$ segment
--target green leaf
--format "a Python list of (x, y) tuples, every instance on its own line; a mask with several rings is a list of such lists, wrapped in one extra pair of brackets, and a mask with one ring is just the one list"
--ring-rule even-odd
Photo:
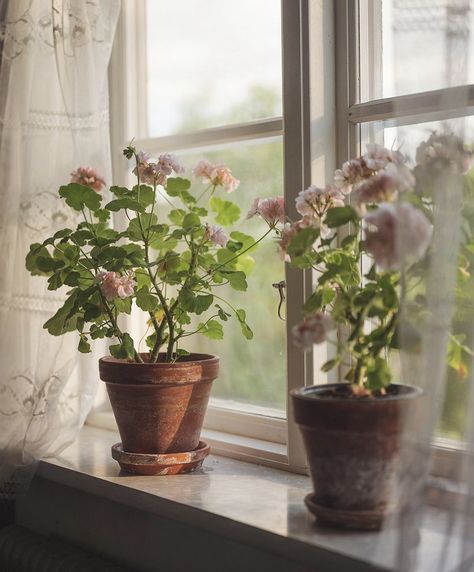
[(190, 231), (197, 227), (201, 227), (201, 222), (199, 217), (196, 214), (192, 213), (188, 213), (184, 218), (182, 222), (182, 225), (185, 231), (189, 232)]
[(157, 297), (149, 293), (147, 288), (143, 286), (136, 294), (136, 303), (138, 307), (145, 311), (152, 312), (156, 310), (159, 304), (159, 301)]
[(64, 198), (67, 204), (76, 211), (80, 211), (84, 208), (88, 208), (92, 211), (98, 210), (102, 199), (101, 195), (89, 187), (75, 183), (71, 183), (60, 187), (59, 191), (59, 195)]
[(186, 213), (187, 212), (182, 209), (174, 209), (169, 212), (168, 217), (170, 221), (174, 224), (178, 226), (181, 226)]
[[(143, 241), (139, 220), (138, 218), (133, 218), (129, 223), (127, 230), (127, 235), (131, 240), (136, 241)], [(140, 216), (140, 220), (145, 233), (147, 228), (155, 226), (158, 220), (156, 214), (145, 213)]]
[(328, 372), (332, 369), (338, 365), (339, 361), (336, 359), (332, 359), (327, 361), (326, 361), (320, 368), (322, 372)]
[(245, 310), (241, 309), (237, 309), (236, 312), (236, 317), (238, 318), (243, 336), (248, 340), (254, 339), (253, 338), (253, 333), (252, 331), (246, 322), (246, 314)]
[(105, 208), (110, 211), (117, 212), (123, 209), (127, 209), (133, 211), (142, 213), (146, 210), (143, 205), (137, 200), (129, 198), (119, 198), (112, 201), (105, 205)]
[(322, 308), (323, 302), (322, 303), (323, 297), (321, 289), (317, 289), (305, 302), (303, 306), (303, 310), (305, 314), (310, 314)]
[(390, 369), (388, 364), (385, 359), (380, 357), (376, 357), (371, 364), (370, 362), (367, 369), (367, 385), (370, 390), (379, 390), (386, 387), (390, 384), (392, 378)]
[(85, 335), (81, 335), (80, 338), (78, 346), (78, 351), (82, 353), (90, 353), (91, 351), (91, 347), (87, 340), (87, 338)]
[(145, 185), (140, 185), (139, 189), (138, 185), (133, 188), (137, 201), (144, 207), (146, 207), (153, 204), (155, 195), (152, 187)]
[(248, 277), (252, 272), (255, 266), (255, 259), (247, 253), (240, 256), (236, 260), (235, 269), (241, 271)]
[(251, 248), (250, 247), (256, 242), (252, 236), (246, 234), (239, 231), (234, 231), (230, 233), (230, 238), (237, 242), (239, 242), (242, 244), (241, 249), (242, 250), (250, 249), (247, 251), (250, 252), (258, 246), (256, 245)]
[(339, 227), (350, 222), (358, 222), (359, 218), (356, 212), (352, 207), (348, 206), (342, 207), (335, 207), (328, 210), (325, 217), (324, 221), (326, 225), (330, 228), (334, 228)]
[(74, 289), (66, 300), (62, 307), (57, 310), (57, 311), (43, 326), (51, 335), (58, 336), (75, 329), (71, 323), (71, 319), (78, 309), (77, 304), (78, 290)]
[(205, 295), (195, 296), (195, 307), (194, 312), (199, 315), (206, 311), (212, 304), (214, 300), (214, 298), (212, 294), (209, 294)]
[(217, 197), (212, 197), (209, 202), (209, 205), (212, 211), (216, 214), (215, 218), (216, 222), (224, 226), (228, 226), (238, 221), (240, 217), (241, 212), (239, 207), (235, 204), (230, 201), (223, 200)]
[(201, 314), (209, 308), (213, 302), (214, 296), (211, 294), (196, 296), (191, 290), (187, 289), (182, 289), (179, 296), (179, 301), (183, 309), (189, 312), (192, 312), (197, 314)]
[(128, 188), (119, 186), (111, 186), (110, 188), (110, 192), (116, 196), (116, 197), (121, 198), (130, 194), (130, 190)]
[(221, 271), (221, 274), (225, 276), (228, 280), (230, 285), (234, 290), (241, 291), (247, 291), (248, 286), (245, 273), (241, 271), (230, 272), (226, 271)]
[(230, 314), (223, 309), (220, 305), (216, 304), (215, 305), (215, 306), (218, 310), (218, 314), (220, 319), (223, 321), (227, 321), (231, 314)]
[(58, 269), (64, 267), (65, 264), (63, 260), (56, 260), (52, 258), (53, 257), (49, 256), (41, 256), (37, 257), (36, 262), (37, 267), (40, 272), (45, 273), (53, 272)]
[(179, 177), (175, 177), (173, 178), (168, 178), (166, 187), (166, 191), (168, 195), (172, 197), (176, 197), (180, 196), (181, 192), (189, 190), (191, 184), (189, 180)]
[(312, 249), (314, 243), (319, 236), (319, 229), (313, 228), (306, 228), (298, 232), (291, 242), (288, 248), (288, 254), (292, 257), (296, 257), (301, 256), (307, 252), (305, 251)]
[(134, 348), (133, 341), (129, 334), (125, 333), (123, 336), (122, 342), (118, 344), (109, 346), (109, 350), (112, 356), (118, 359), (134, 359)]
[(47, 257), (51, 258), (50, 254), (46, 247), (41, 244), (37, 243), (30, 244), (30, 249), (26, 257), (25, 261), (26, 269), (33, 275), (40, 275), (45, 273), (38, 268), (37, 261), (39, 257)]
[(222, 324), (220, 324), (217, 320), (211, 319), (206, 324), (200, 323), (198, 326), (199, 332), (205, 336), (211, 339), (218, 340), (223, 339), (224, 335)]

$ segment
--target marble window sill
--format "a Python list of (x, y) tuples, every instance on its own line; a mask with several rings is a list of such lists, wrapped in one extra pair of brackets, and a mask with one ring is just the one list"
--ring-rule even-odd
[[(392, 570), (395, 555), (397, 533), (389, 527), (381, 533), (342, 532), (318, 527), (302, 502), (305, 496), (312, 488), (308, 477), (215, 455), (208, 457), (202, 470), (188, 475), (157, 477), (134, 476), (120, 472), (119, 466), (110, 456), (110, 446), (120, 440), (116, 432), (85, 426), (75, 443), (62, 453), (59, 458), (43, 461), (39, 464), (37, 475), (39, 479), (103, 498), (148, 513), (152, 513), (185, 523), (221, 537), (271, 553), (278, 558), (289, 558), (298, 563), (297, 570), (339, 571)], [(421, 562), (417, 572), (432, 570), (434, 565), (429, 546), (439, 545), (442, 540), (443, 511), (432, 508), (429, 525), (420, 532), (420, 546)], [(24, 506), (19, 513), (26, 513)]]

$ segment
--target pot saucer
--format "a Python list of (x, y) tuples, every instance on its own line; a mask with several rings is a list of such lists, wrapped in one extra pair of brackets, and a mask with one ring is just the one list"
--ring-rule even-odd
[(366, 511), (360, 510), (342, 510), (321, 506), (313, 501), (314, 493), (309, 493), (304, 500), (309, 511), (317, 517), (318, 524), (331, 526), (333, 527), (354, 530), (375, 531), (380, 529), (384, 520), (387, 515), (387, 510), (370, 510)]
[(201, 440), (198, 446), (194, 451), (163, 454), (148, 454), (127, 452), (123, 450), (122, 443), (118, 443), (112, 446), (112, 456), (119, 464), (124, 471), (140, 475), (172, 475), (192, 472), (201, 467), (204, 459), (209, 454), (210, 448), (208, 444)]

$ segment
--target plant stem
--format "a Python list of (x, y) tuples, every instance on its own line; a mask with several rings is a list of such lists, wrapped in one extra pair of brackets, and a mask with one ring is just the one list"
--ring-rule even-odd
[[(120, 329), (118, 325), (115, 317), (113, 313), (108, 304), (108, 303), (99, 286), (98, 285), (98, 290), (104, 306), (114, 329), (115, 334), (119, 340), (119, 341), (123, 343), (123, 339), (124, 335)], [(134, 357), (135, 361), (139, 363), (143, 363), (142, 359), (138, 352), (134, 349)]]
[(211, 277), (221, 268), (225, 266), (231, 262), (237, 259), (262, 241), (268, 234), (274, 230), (274, 228), (272, 225), (267, 232), (251, 245), (228, 260), (226, 262), (219, 265), (211, 271), (210, 271), (205, 275), (200, 278), (203, 279), (207, 277)]

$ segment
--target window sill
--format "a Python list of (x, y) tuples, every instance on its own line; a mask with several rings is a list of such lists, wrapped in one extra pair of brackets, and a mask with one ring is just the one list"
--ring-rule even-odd
[[(187, 570), (186, 564), (177, 566), (164, 535), (177, 526), (188, 532), (181, 538), (175, 539), (175, 551), (183, 538), (194, 539), (206, 534), (205, 546), (197, 547), (193, 556), (197, 559), (196, 570), (240, 570), (247, 555), (249, 562), (261, 562), (260, 567), (249, 569), (307, 571), (316, 569), (320, 572), (333, 570), (370, 571), (391, 569), (395, 551), (395, 531), (388, 528), (380, 533), (347, 533), (317, 527), (302, 501), (312, 486), (308, 477), (214, 455), (209, 457), (201, 471), (188, 475), (161, 477), (140, 477), (122, 473), (110, 454), (110, 446), (119, 440), (117, 433), (86, 426), (76, 442), (57, 459), (40, 462), (34, 484), (26, 497), (18, 503), (18, 523), (43, 533), (61, 536), (110, 558), (114, 558), (136, 570), (153, 570), (159, 561), (164, 569)], [(427, 563), (416, 570), (430, 570), (429, 547), (439, 545), (442, 538), (443, 517), (440, 510), (430, 509), (430, 524), (421, 531), (421, 562)], [(106, 525), (107, 512), (115, 511), (124, 508), (123, 517), (110, 515), (110, 524)], [(239, 553), (231, 557), (225, 547), (231, 544)], [(115, 532), (117, 528), (127, 535), (127, 542)], [(92, 499), (89, 507), (85, 501), (86, 496)], [(62, 488), (62, 497), (54, 498)], [(67, 506), (69, 499), (77, 505)]]

